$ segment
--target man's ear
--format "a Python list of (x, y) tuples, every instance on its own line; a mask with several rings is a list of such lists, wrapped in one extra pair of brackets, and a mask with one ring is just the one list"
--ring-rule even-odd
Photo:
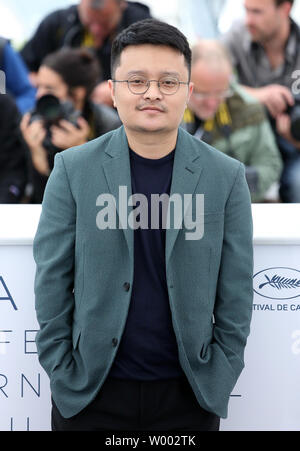
[(279, 5), (279, 7), (283, 13), (283, 14), (285, 17), (289, 17), (293, 6), (291, 2), (286, 1)]
[(115, 94), (114, 89), (114, 84), (112, 80), (110, 80), (112, 79), (108, 80), (108, 84), (110, 91), (113, 102), (113, 106), (116, 108)]
[(188, 104), (194, 88), (194, 84), (195, 83), (191, 82), (190, 81), (189, 86), (187, 101), (187, 105)]

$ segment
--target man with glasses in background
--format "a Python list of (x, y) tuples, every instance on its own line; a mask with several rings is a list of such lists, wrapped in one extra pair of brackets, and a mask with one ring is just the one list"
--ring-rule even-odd
[[(58, 154), (45, 191), (41, 218), (34, 242), (34, 255), (37, 266), (35, 285), (36, 307), (40, 330), (37, 335), (37, 347), (40, 361), (50, 378), (53, 401), (52, 430), (113, 430), (218, 431), (221, 416), (227, 417), (229, 396), (243, 368), (243, 354), (250, 328), (253, 294), (252, 282), (253, 268), (252, 222), (250, 197), (242, 164), (197, 140), (179, 127), (193, 88), (190, 82), (191, 51), (184, 35), (174, 27), (159, 21), (149, 19), (132, 25), (117, 37), (112, 46), (112, 79), (109, 83), (114, 104), (123, 123), (121, 128), (89, 143)], [(205, 228), (196, 236), (187, 232), (199, 225)]]
[(246, 165), (246, 176), (253, 202), (261, 202), (268, 199), (273, 200), (278, 198), (278, 187), (282, 166), (280, 154), (275, 141), (273, 133), (262, 106), (233, 81), (233, 71), (229, 55), (220, 42), (213, 40), (201, 40), (192, 49), (193, 56), (192, 61), (192, 81), (195, 86), (189, 102), (189, 108), (185, 111), (184, 120), (182, 126), (193, 135)]

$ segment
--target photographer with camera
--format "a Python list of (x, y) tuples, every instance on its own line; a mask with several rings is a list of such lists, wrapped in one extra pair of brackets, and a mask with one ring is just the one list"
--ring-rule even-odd
[(54, 158), (56, 153), (71, 147), (80, 145), (120, 126), (120, 120), (115, 110), (105, 105), (95, 104), (89, 99), (99, 77), (99, 64), (89, 51), (85, 49), (78, 49), (64, 48), (47, 56), (43, 62), (37, 74), (37, 101), (35, 110), (25, 115), (21, 123), (21, 130), (30, 150), (32, 165), (31, 181), (33, 188), (32, 203), (41, 203), (47, 181), (54, 164)]
[(266, 108), (269, 114), (271, 124), (275, 133), (284, 164), (284, 168), (281, 180), (280, 195), (282, 202), (295, 203), (300, 203), (300, 134), (299, 130), (300, 114), (300, 100), (297, 96), (299, 83), (295, 77), (299, 79), (300, 57), (300, 29), (290, 16), (294, 0), (244, 0), (246, 15), (245, 21), (234, 25), (228, 34), (224, 36), (223, 41), (231, 53), (234, 65), (240, 82), (250, 94), (260, 101)]
[(293, 107), (288, 109), (288, 112), (280, 113), (276, 118), (276, 127), (279, 134), (289, 142), (297, 149), (300, 151), (300, 95), (295, 96), (294, 103)]

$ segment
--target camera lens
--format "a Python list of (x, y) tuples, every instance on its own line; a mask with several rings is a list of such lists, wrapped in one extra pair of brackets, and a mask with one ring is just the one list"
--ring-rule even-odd
[(37, 102), (36, 109), (37, 114), (43, 118), (46, 122), (49, 122), (54, 123), (59, 120), (63, 117), (63, 114), (61, 104), (58, 98), (53, 95), (49, 94), (47, 94), (39, 99)]

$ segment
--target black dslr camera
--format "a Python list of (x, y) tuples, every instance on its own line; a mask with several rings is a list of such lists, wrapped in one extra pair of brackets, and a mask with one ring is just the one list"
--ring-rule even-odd
[(65, 119), (77, 127), (77, 119), (81, 116), (80, 112), (76, 111), (73, 106), (72, 102), (61, 102), (55, 95), (48, 94), (39, 98), (37, 102), (35, 110), (31, 114), (31, 118), (30, 123), (31, 123), (37, 120), (42, 120), (46, 129), (49, 130), (52, 125), (59, 125), (60, 120)]
[(82, 114), (74, 109), (72, 102), (61, 102), (55, 95), (47, 94), (38, 99), (35, 109), (31, 114), (30, 124), (31, 123), (38, 120), (42, 121), (46, 130), (46, 136), (43, 142), (43, 147), (47, 150), (49, 166), (52, 170), (54, 163), (54, 158), (56, 153), (61, 152), (62, 149), (55, 146), (52, 142), (51, 126), (55, 125), (59, 127), (59, 121), (63, 119), (68, 121), (78, 128), (77, 120)]
[(294, 106), (290, 108), (288, 112), (290, 116), (291, 120), (291, 134), (293, 138), (297, 141), (300, 141), (300, 94), (298, 94), (298, 95), (294, 97), (295, 102)]

